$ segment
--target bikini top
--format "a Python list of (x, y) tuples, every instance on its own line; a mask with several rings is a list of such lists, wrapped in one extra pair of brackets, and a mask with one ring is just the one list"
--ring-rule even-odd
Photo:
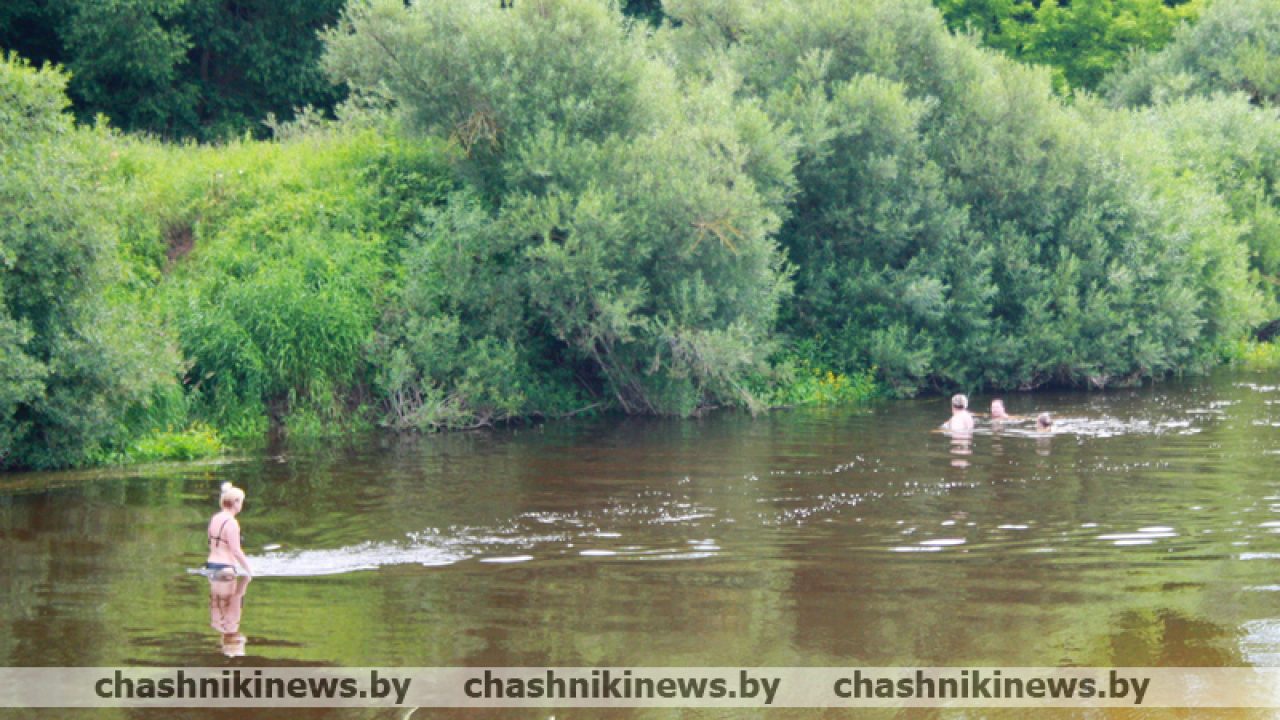
[(222, 532), (228, 522), (233, 518), (228, 516), (219, 527), (218, 532), (216, 536), (212, 535), (209, 536), (210, 541), (216, 546), (227, 541), (222, 539)]

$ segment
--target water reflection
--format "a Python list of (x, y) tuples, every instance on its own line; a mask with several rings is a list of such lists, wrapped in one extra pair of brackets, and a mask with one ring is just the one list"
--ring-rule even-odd
[(247, 639), (240, 631), (240, 626), (247, 587), (251, 580), (250, 576), (239, 576), (231, 578), (215, 575), (209, 579), (209, 610), (211, 627), (220, 633), (220, 644), (221, 652), (228, 657), (240, 657), (245, 655)]
[(1036, 447), (1036, 454), (1042, 457), (1049, 457), (1052, 447), (1052, 430), (1044, 431), (1040, 436), (1035, 439)]
[(973, 435), (971, 432), (952, 432), (950, 435), (950, 452), (954, 456), (951, 460), (951, 466), (958, 468), (966, 468), (970, 466), (969, 457), (973, 455), (972, 445)]

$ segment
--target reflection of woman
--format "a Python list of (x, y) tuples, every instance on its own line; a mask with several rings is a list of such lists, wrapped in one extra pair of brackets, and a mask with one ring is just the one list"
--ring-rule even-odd
[(210, 610), (211, 626), (221, 633), (222, 652), (229, 657), (244, 656), (246, 637), (239, 632), (239, 628), (246, 589), (251, 578), (247, 576), (224, 579), (212, 579), (210, 583)]
[(251, 575), (250, 565), (241, 547), (241, 534), (236, 515), (241, 511), (245, 496), (244, 491), (229, 482), (224, 482), (221, 487), (221, 495), (220, 502), (222, 510), (213, 516), (208, 527), (209, 551), (206, 567), (214, 578), (224, 580), (234, 578), (237, 573), (237, 564), (245, 575)]

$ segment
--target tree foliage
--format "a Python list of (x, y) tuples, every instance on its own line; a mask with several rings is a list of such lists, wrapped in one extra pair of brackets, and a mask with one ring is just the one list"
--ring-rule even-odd
[(1052, 69), (1055, 85), (1060, 89), (1094, 89), (1133, 52), (1158, 49), (1168, 43), (1181, 23), (1198, 17), (1203, 0), (936, 0), (949, 26), (958, 31), (973, 31), (980, 34), (985, 44), (1024, 62), (1046, 65)]
[(1106, 83), (1109, 96), (1115, 103), (1128, 106), (1145, 105), (1187, 96), (1209, 96), (1216, 93), (1239, 92), (1247, 94), (1255, 104), (1274, 105), (1280, 98), (1280, 3), (1273, 0), (1238, 0), (1212, 3), (1197, 24), (1183, 27), (1168, 46), (1160, 51), (1139, 56), (1126, 71), (1115, 75)]
[[(326, 432), (374, 416), (395, 428), (437, 429), (612, 408), (634, 413), (691, 414), (711, 406), (840, 401), (866, 397), (885, 385), (907, 395), (924, 388), (1129, 384), (1211, 364), (1259, 319), (1273, 316), (1280, 265), (1279, 120), (1246, 52), (1209, 78), (1185, 58), (1196, 28), (1116, 81), (1108, 104), (1084, 92), (1065, 104), (1049, 70), (1016, 62), (951, 31), (926, 0), (668, 0), (660, 28), (605, 0), (436, 1), (358, 0), (324, 36), (326, 73), (353, 91), (333, 122), (314, 112), (270, 125), (275, 138), (198, 146), (75, 126), (66, 112), (67, 76), (6, 59), (0, 72), (0, 465), (28, 467), (198, 451), (205, 437), (259, 433), (270, 422), (300, 432)], [(128, 125), (176, 135), (218, 136), (307, 91), (317, 76), (278, 77), (313, 51), (253, 24), (269, 16), (298, 28), (319, 24), (324, 4), (198, 4), (184, 0), (108, 0), (91, 4), (15, 3), (0, 11), (0, 32), (43, 12), (59, 18), (57, 36), (31, 35), (35, 50), (94, 58), (72, 95), (113, 109)], [(1209, 12), (1204, 58), (1226, 56), (1214, 48), (1269, 47), (1266, 7), (1248, 3)], [(1078, 2), (1039, 14), (1112, 8)]]
[[(1246, 0), (1234, 3), (1214, 3), (1198, 25), (1184, 29), (1167, 49), (1135, 58), (1130, 69), (1113, 77), (1107, 85), (1111, 104), (1139, 108), (1133, 119), (1162, 133), (1173, 149), (1182, 172), (1213, 182), (1230, 206), (1234, 220), (1245, 228), (1245, 238), (1258, 284), (1269, 298), (1280, 298), (1280, 196), (1276, 195), (1280, 174), (1280, 120), (1275, 103), (1280, 96), (1276, 59), (1280, 46), (1280, 3)], [(1275, 317), (1276, 309), (1268, 306), (1268, 318)]]
[[(1176, 174), (1160, 137), (1127, 135), (1058, 101), (1044, 73), (989, 55), (945, 31), (933, 8), (922, 2), (817, 3), (731, 3), (684, 0), (667, 6), (681, 24), (669, 31), (669, 45), (704, 73), (727, 63), (777, 121), (797, 128), (799, 196), (781, 239), (799, 268), (796, 294), (782, 327), (801, 336), (818, 336), (852, 369), (875, 364), (884, 378), (905, 392), (926, 384), (1030, 388), (1048, 382), (1107, 384), (1134, 380), (1209, 361), (1215, 344), (1240, 333), (1252, 314), (1239, 232), (1210, 186)], [(1200, 207), (1186, 206), (1185, 197), (1204, 197)]]
[(119, 127), (178, 138), (217, 139), (250, 131), (263, 135), (262, 121), (271, 114), (288, 119), (298, 106), (332, 107), (340, 94), (326, 79), (318, 63), (321, 47), (316, 31), (336, 20), (343, 0), (236, 0), (232, 2), (201, 2), (194, 0), (96, 0), (92, 2), (19, 0), (0, 10), (0, 45), (38, 62), (60, 63), (72, 72), (69, 93), (82, 120), (104, 113)]
[[(457, 167), (473, 186), (475, 197), (456, 200), (441, 214), (429, 215), (408, 262), (418, 270), (409, 286), (401, 338), (391, 340), (415, 371), (399, 377), (417, 386), (434, 387), (446, 380), (429, 357), (447, 355), (447, 350), (414, 350), (433, 337), (453, 348), (458, 331), (469, 345), (499, 348), (516, 363), (556, 360), (581, 371), (587, 392), (604, 392), (629, 412), (688, 413), (709, 402), (752, 403), (739, 376), (763, 359), (778, 302), (788, 287), (773, 236), (781, 207), (757, 187), (784, 183), (789, 163), (775, 157), (776, 133), (759, 110), (735, 99), (733, 84), (680, 79), (648, 51), (643, 37), (628, 33), (617, 8), (589, 0), (525, 1), (505, 10), (485, 1), (416, 4), (382, 0), (350, 6), (339, 28), (329, 35), (329, 64), (335, 75), (363, 93), (388, 90), (410, 122), (423, 131), (450, 137), (464, 153)], [(513, 400), (501, 404), (500, 415), (519, 405)], [(473, 398), (455, 397), (448, 402), (471, 405)], [(498, 395), (519, 398), (515, 389)]]
[[(1250, 252), (1250, 265), (1259, 286), (1270, 300), (1280, 299), (1280, 128), (1280, 117), (1274, 109), (1257, 107), (1243, 94), (1183, 98), (1136, 111), (1133, 120), (1159, 133), (1165, 138), (1181, 172), (1213, 183), (1230, 207), (1233, 219), (1244, 229), (1243, 238)], [(1268, 303), (1266, 319), (1276, 317), (1276, 307)]]
[(113, 229), (107, 221), (110, 194), (100, 193), (98, 168), (103, 161), (96, 137), (75, 130), (66, 109), (65, 75), (51, 69), (37, 71), (13, 57), (0, 59), (0, 338), (0, 467), (48, 467), (85, 462), (94, 452), (120, 438), (122, 413), (130, 404), (142, 402), (176, 370), (176, 360), (144, 317), (129, 317), (109, 294), (118, 270)]

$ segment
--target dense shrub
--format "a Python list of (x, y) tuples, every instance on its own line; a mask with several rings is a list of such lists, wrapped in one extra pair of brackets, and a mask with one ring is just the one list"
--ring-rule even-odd
[[(222, 438), (260, 433), (273, 423), (309, 435), (378, 421), (399, 429), (457, 428), (607, 409), (685, 415), (719, 404), (746, 407), (859, 401), (887, 386), (905, 395), (929, 387), (1031, 388), (1047, 383), (1103, 386), (1140, 381), (1234, 357), (1265, 366), (1272, 354), (1238, 342), (1254, 321), (1274, 316), (1280, 245), (1275, 185), (1280, 171), (1280, 127), (1265, 91), (1227, 97), (1172, 79), (1151, 107), (1119, 109), (1082, 94), (1066, 105), (1054, 94), (1049, 71), (1020, 65), (947, 31), (938, 12), (923, 0), (826, 3), (815, 0), (669, 0), (659, 30), (597, 0), (355, 2), (326, 38), (328, 72), (354, 90), (337, 123), (309, 111), (294, 123), (269, 123), (275, 140), (178, 146), (101, 129), (76, 129), (64, 113), (66, 77), (6, 59), (0, 72), (0, 465), (22, 468), (217, 453)], [(1267, 47), (1268, 10), (1250, 3), (1211, 14), (1216, 29)], [(188, 4), (115, 0), (81, 13), (188, 8)], [(1186, 40), (1162, 60), (1139, 61), (1131, 77), (1153, 77)], [(1235, 87), (1224, 69), (1213, 82)]]
[(69, 90), (77, 115), (86, 120), (105, 113), (117, 127), (175, 138), (224, 139), (248, 132), (265, 135), (264, 120), (270, 115), (292, 117), (295, 108), (306, 106), (330, 108), (342, 93), (328, 83), (319, 65), (320, 43), (316, 31), (336, 20), (344, 0), (238, 0), (234, 2), (209, 2), (200, 0), (8, 0), (0, 5), (0, 46), (42, 64), (49, 62), (66, 66), (72, 73)]
[(100, 167), (109, 162), (102, 134), (74, 129), (65, 111), (65, 75), (50, 69), (35, 71), (17, 59), (0, 58), (0, 467), (50, 467), (83, 462), (104, 446), (119, 441), (124, 430), (121, 419), (128, 405), (144, 402), (177, 368), (176, 358), (145, 315), (134, 316), (112, 289), (119, 276), (114, 229), (109, 222), (112, 194), (102, 191)]
[(1114, 103), (1130, 106), (1144, 105), (1191, 95), (1206, 96), (1226, 92), (1244, 92), (1257, 104), (1273, 105), (1280, 99), (1280, 3), (1275, 0), (1234, 0), (1210, 4), (1196, 24), (1181, 27), (1173, 41), (1161, 51), (1138, 56), (1129, 68), (1108, 78), (1104, 85)]
[(1261, 108), (1250, 104), (1243, 94), (1206, 97), (1190, 97), (1142, 109), (1133, 115), (1133, 122), (1149, 127), (1167, 140), (1178, 168), (1183, 173), (1211, 181), (1229, 204), (1233, 218), (1244, 230), (1243, 238), (1250, 252), (1250, 266), (1256, 276), (1258, 286), (1269, 299), (1266, 319), (1280, 315), (1273, 302), (1280, 296), (1280, 184), (1280, 112), (1270, 107)]
[(197, 423), (185, 430), (157, 430), (142, 434), (138, 438), (127, 443), (122, 449), (106, 453), (93, 459), (100, 464), (127, 464), (172, 461), (186, 461), (214, 457), (224, 452), (226, 448), (218, 432), (209, 426)]
[[(679, 81), (667, 66), (649, 53), (642, 36), (628, 33), (618, 9), (592, 0), (518, 3), (510, 10), (480, 0), (412, 5), (386, 0), (350, 6), (339, 28), (328, 36), (331, 70), (359, 92), (389, 91), (406, 118), (422, 131), (447, 136), (464, 152), (457, 166), (474, 191), (426, 218), (417, 246), (406, 257), (414, 271), (404, 299), (400, 336), (388, 340), (397, 364), (386, 374), (389, 392), (441, 408), (415, 417), (428, 425), (457, 412), (481, 418), (544, 410), (528, 402), (533, 390), (514, 381), (532, 367), (559, 366), (579, 374), (586, 394), (602, 393), (627, 411), (686, 414), (710, 403), (752, 404), (755, 400), (740, 381), (743, 372), (762, 363), (779, 299), (788, 288), (773, 238), (782, 204), (769, 187), (785, 184), (788, 164), (774, 149), (781, 139), (758, 109), (736, 101), (729, 82)], [(482, 357), (492, 364), (477, 375), (471, 362)], [(449, 384), (463, 373), (461, 387)]]
[[(1173, 43), (1162, 52), (1137, 57), (1128, 71), (1112, 77), (1108, 84), (1111, 104), (1143, 109), (1135, 119), (1161, 132), (1174, 150), (1182, 171), (1209, 179), (1229, 202), (1234, 219), (1243, 226), (1259, 288), (1271, 301), (1280, 296), (1280, 203), (1276, 191), (1280, 173), (1280, 118), (1275, 104), (1280, 95), (1280, 65), (1276, 59), (1280, 48), (1280, 4), (1270, 0), (1247, 0), (1212, 4), (1198, 25), (1183, 29)], [(1273, 303), (1267, 310), (1269, 319), (1278, 315)]]
[(1262, 342), (1251, 340), (1241, 340), (1226, 347), (1224, 355), (1228, 362), (1252, 372), (1275, 372), (1280, 370), (1280, 344), (1274, 341)]
[(935, 10), (924, 2), (819, 3), (718, 3), (684, 0), (667, 8), (682, 24), (666, 31), (670, 48), (705, 73), (727, 63), (745, 78), (744, 90), (760, 98), (776, 121), (795, 127), (800, 141), (796, 209), (780, 237), (799, 267), (795, 295), (782, 326), (804, 337), (820, 336), (846, 359), (842, 370), (877, 366), (883, 378), (905, 393), (927, 384), (1029, 388), (1047, 382), (1107, 384), (1134, 380), (1208, 362), (1219, 342), (1239, 336), (1255, 311), (1236, 226), (1209, 184), (1178, 175), (1159, 136), (1128, 134), (1108, 116), (1086, 117), (1054, 98), (1047, 74), (993, 56), (946, 32)]

